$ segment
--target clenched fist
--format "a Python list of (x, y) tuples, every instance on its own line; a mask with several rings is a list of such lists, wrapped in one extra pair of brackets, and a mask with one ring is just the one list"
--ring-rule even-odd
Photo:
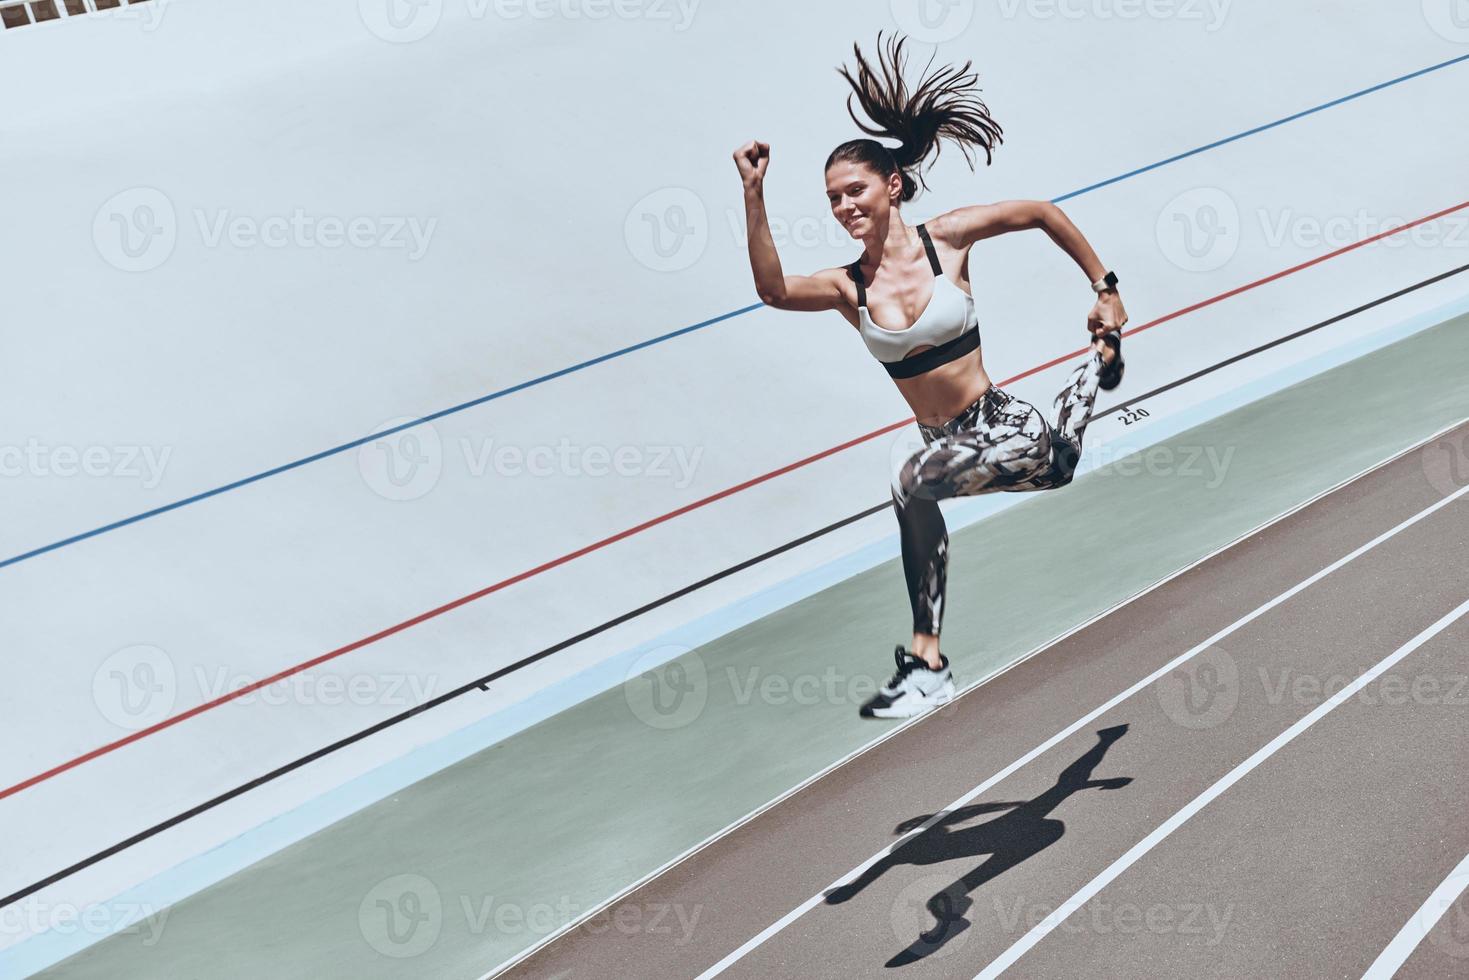
[(753, 139), (737, 149), (733, 155), (743, 183), (747, 186), (761, 186), (770, 160), (770, 145)]
[(1128, 318), (1118, 293), (1115, 289), (1099, 295), (1093, 308), (1088, 317), (1088, 328), (1095, 338), (1112, 331), (1122, 329), (1127, 322)]

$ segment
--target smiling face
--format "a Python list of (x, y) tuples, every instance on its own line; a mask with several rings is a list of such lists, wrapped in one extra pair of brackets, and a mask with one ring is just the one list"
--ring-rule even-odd
[(837, 161), (826, 172), (827, 194), (833, 215), (855, 240), (885, 223), (901, 192), (901, 177), (896, 173), (885, 179), (868, 165), (848, 161)]

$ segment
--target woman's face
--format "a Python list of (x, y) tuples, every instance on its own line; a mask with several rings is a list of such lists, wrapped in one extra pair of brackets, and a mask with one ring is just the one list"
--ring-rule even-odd
[(901, 188), (901, 177), (896, 173), (886, 180), (868, 166), (847, 161), (838, 161), (826, 171), (827, 193), (833, 215), (854, 239), (859, 239), (887, 221), (894, 197)]

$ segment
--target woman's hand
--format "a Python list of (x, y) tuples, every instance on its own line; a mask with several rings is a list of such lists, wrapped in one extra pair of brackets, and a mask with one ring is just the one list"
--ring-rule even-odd
[(1088, 328), (1095, 338), (1114, 330), (1120, 331), (1128, 319), (1118, 292), (1114, 288), (1100, 294), (1088, 318)]
[(733, 155), (743, 183), (747, 188), (762, 187), (769, 161), (770, 151), (769, 144), (753, 140), (736, 149)]

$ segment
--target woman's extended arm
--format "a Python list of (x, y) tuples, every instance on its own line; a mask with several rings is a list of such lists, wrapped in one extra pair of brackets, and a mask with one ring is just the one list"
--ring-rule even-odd
[[(1046, 201), (1015, 200), (955, 209), (930, 223), (936, 235), (940, 233), (953, 248), (964, 249), (977, 240), (1013, 231), (1041, 228), (1079, 265), (1090, 283), (1100, 280), (1108, 271), (1083, 235), (1058, 206)], [(1089, 327), (1095, 334), (1122, 328), (1127, 319), (1118, 291), (1114, 288), (1099, 295), (1089, 319)]]
[(757, 293), (763, 303), (780, 309), (806, 311), (837, 309), (844, 300), (839, 281), (829, 269), (815, 276), (785, 276), (769, 227), (763, 196), (763, 180), (769, 160), (769, 145), (754, 140), (735, 151), (734, 158), (741, 175), (744, 191), (749, 255)]

